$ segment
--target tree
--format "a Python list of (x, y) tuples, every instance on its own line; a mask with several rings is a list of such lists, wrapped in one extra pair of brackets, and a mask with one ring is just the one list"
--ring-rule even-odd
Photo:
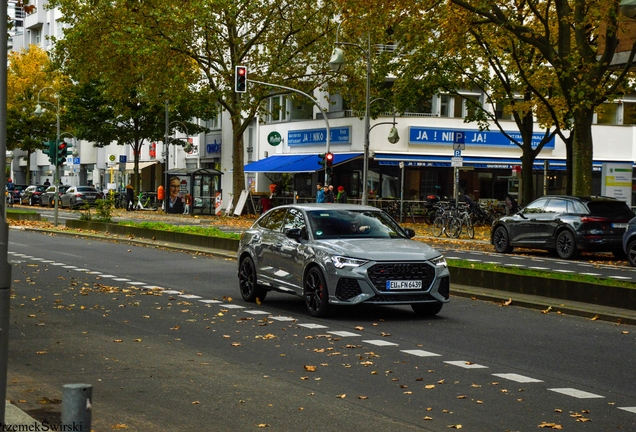
[[(66, 79), (60, 72), (55, 70), (46, 51), (35, 45), (30, 45), (28, 50), (9, 52), (9, 64), (7, 72), (7, 150), (19, 149), (27, 152), (26, 182), (30, 184), (30, 157), (33, 152), (44, 148), (43, 141), (56, 140), (56, 116), (57, 102), (54, 98), (66, 85)], [(34, 112), (39, 94), (42, 107), (47, 108), (48, 103), (56, 106), (46, 110), (42, 116), (35, 116)]]
[(247, 65), (250, 79), (311, 91), (321, 85), (331, 45), (326, 36), (333, 30), (332, 16), (335, 12), (333, 2), (322, 2), (286, 0), (198, 0), (177, 4), (168, 0), (161, 0), (139, 7), (138, 3), (114, 3), (103, 0), (85, 3), (68, 0), (55, 0), (51, 5), (60, 7), (65, 21), (73, 26), (65, 31), (65, 38), (59, 42), (61, 58), (82, 80), (99, 76), (115, 91), (125, 82), (144, 77), (146, 96), (162, 100), (180, 98), (176, 83), (187, 83), (192, 92), (200, 92), (207, 97), (209, 106), (220, 106), (230, 115), (233, 134), (233, 188), (236, 193), (244, 188), (244, 156), (243, 133), (262, 109), (262, 101), (276, 92), (267, 87), (248, 83), (248, 94), (238, 94), (233, 91), (235, 65)]

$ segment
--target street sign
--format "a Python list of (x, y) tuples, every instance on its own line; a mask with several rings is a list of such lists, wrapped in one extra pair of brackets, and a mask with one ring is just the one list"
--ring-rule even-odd
[(119, 155), (119, 163), (126, 163), (127, 161), (127, 156), (125, 155)]
[(80, 163), (80, 157), (74, 157), (72, 163), (76, 165), (79, 165)]
[(465, 132), (461, 131), (456, 131), (454, 132), (453, 141), (453, 149), (456, 150), (464, 150), (465, 148)]
[(451, 166), (454, 167), (462, 167), (463, 165), (463, 158), (461, 157), (452, 157), (451, 160)]
[(278, 146), (282, 141), (281, 135), (278, 132), (274, 131), (269, 133), (267, 139), (268, 143), (272, 146)]
[(454, 156), (457, 157), (461, 157), (461, 150), (455, 150), (454, 152)]

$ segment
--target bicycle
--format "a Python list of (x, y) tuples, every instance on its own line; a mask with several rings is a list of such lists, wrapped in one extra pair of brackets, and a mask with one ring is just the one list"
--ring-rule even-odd
[(141, 192), (137, 198), (137, 202), (134, 207), (135, 210), (157, 210), (157, 206), (156, 197), (146, 192)]
[(473, 239), (475, 234), (474, 227), (468, 205), (461, 210), (457, 207), (457, 212), (452, 222), (451, 227), (450, 233), (453, 238), (459, 238), (464, 231), (464, 227), (469, 238)]

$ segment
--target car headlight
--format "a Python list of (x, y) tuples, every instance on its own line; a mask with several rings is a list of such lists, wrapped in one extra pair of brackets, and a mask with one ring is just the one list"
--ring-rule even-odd
[(447, 263), (444, 257), (443, 256), (439, 256), (430, 260), (430, 262), (436, 266), (445, 267), (447, 267)]
[(352, 258), (341, 256), (333, 256), (331, 259), (333, 263), (336, 268), (353, 267), (358, 267), (363, 265), (369, 261), (365, 260)]

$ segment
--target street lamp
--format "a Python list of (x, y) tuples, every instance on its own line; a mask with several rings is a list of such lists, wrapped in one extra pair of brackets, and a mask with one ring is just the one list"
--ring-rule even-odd
[[(42, 109), (41, 103), (52, 105), (56, 110), (56, 150), (60, 143), (60, 96), (54, 88), (50, 87), (45, 87), (40, 89), (37, 96), (37, 101), (36, 108), (33, 115), (40, 116), (46, 111)], [(57, 101), (57, 104), (45, 101), (40, 102), (40, 94), (47, 89), (54, 91), (54, 96)], [(59, 186), (60, 178), (59, 165), (55, 164), (54, 184), (56, 189), (56, 196)], [(54, 226), (58, 226), (58, 201), (57, 196), (54, 202)]]
[(629, 18), (635, 18), (636, 16), (636, 0), (622, 0), (619, 6), (620, 13)]
[[(348, 42), (339, 42), (338, 39), (340, 27), (344, 21), (339, 24), (337, 28), (335, 45), (349, 45), (359, 48), (363, 53), (366, 58), (367, 63), (366, 68), (366, 84), (365, 107), (365, 114), (364, 118), (365, 126), (365, 130), (363, 164), (363, 182), (362, 199), (361, 203), (365, 206), (368, 202), (368, 174), (369, 152), (370, 113), (370, 78), (372, 70), (371, 67), (371, 46), (370, 33), (367, 33), (367, 48), (365, 49), (362, 45)], [(332, 54), (329, 64), (331, 68), (334, 72), (338, 72), (344, 64), (344, 54), (342, 49), (335, 47)]]

